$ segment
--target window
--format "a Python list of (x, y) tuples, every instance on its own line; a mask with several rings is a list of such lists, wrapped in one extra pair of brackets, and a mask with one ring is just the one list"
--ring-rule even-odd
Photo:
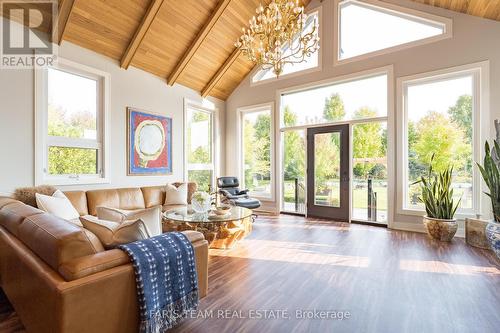
[[(362, 72), (310, 87), (301, 87), (282, 92), (280, 105), (282, 154), (282, 184), (281, 207), (283, 211), (302, 214), (306, 212), (305, 201), (306, 191), (315, 191), (315, 204), (334, 207), (338, 207), (340, 202), (339, 147), (338, 133), (315, 135), (315, 184), (306, 184), (306, 129), (323, 124), (332, 125), (341, 123), (350, 125), (352, 141), (350, 146), (352, 159), (351, 166), (352, 170), (351, 185), (352, 198), (351, 207), (353, 220), (387, 223), (389, 214), (388, 199), (389, 174), (387, 159), (389, 154), (387, 145), (389, 133), (388, 121), (390, 122), (388, 102), (392, 84), (392, 66)], [(329, 187), (333, 190), (325, 191)]]
[[(283, 68), (283, 72), (280, 77), (290, 74), (299, 72), (310, 69), (315, 68), (319, 66), (319, 56), (320, 50), (314, 53), (310, 57), (306, 57), (306, 61), (300, 63), (292, 64), (286, 64)], [(254, 83), (267, 80), (276, 78), (276, 76), (271, 68), (267, 69), (261, 69), (253, 76), (252, 81)], [(304, 33), (310, 33), (314, 26), (315, 22), (319, 22), (319, 12), (315, 11), (308, 15), (304, 29)], [(283, 53), (285, 56), (290, 54), (290, 50), (287, 48), (283, 48)]]
[(187, 104), (186, 111), (186, 148), (187, 170), (187, 179), (197, 183), (200, 190), (207, 191), (214, 188), (215, 172), (214, 115), (214, 111), (205, 109), (191, 104)]
[(433, 168), (438, 172), (450, 166), (454, 168), (452, 185), (455, 200), (461, 199), (459, 214), (473, 214), (479, 211), (479, 201), (480, 193), (478, 175), (474, 162), (480, 160), (480, 152), (482, 148), (475, 143), (485, 142), (480, 136), (479, 114), (484, 118), (486, 110), (479, 111), (480, 102), (481, 68), (467, 66), (464, 70), (448, 70), (441, 74), (428, 74), (400, 80), (400, 88), (403, 96), (401, 102), (404, 112), (404, 135), (402, 144), (404, 161), (404, 165), (402, 177), (404, 180), (402, 210), (423, 211), (423, 204), (419, 202), (420, 191), (418, 185), (411, 185), (425, 173), (434, 154)]
[[(379, 55), (380, 51), (390, 49), (394, 50), (440, 39), (449, 37), (451, 33), (452, 20), (428, 14), (372, 0), (368, 1), (347, 0), (339, 3), (338, 14), (339, 19), (338, 34), (338, 52), (337, 56), (339, 61), (369, 55)], [(363, 22), (362, 28), (359, 22)]]
[(271, 199), (273, 199), (273, 165), (272, 161), (273, 151), (273, 121), (272, 104), (247, 108), (240, 110), (241, 114), (241, 134), (242, 138), (241, 143), (242, 159), (241, 163), (242, 167), (242, 187), (251, 191), (253, 196)]
[[(305, 214), (306, 210), (305, 203), (306, 205), (306, 131), (302, 129), (300, 130), (290, 130), (282, 132), (283, 153), (282, 154), (283, 159), (282, 184), (282, 211)], [(293, 115), (289, 113), (289, 108), (284, 110), (288, 114), (285, 116), (292, 125), (294, 120)]]
[(383, 121), (372, 121), (372, 122), (353, 124), (352, 128), (353, 156), (352, 167), (353, 178), (352, 185), (352, 219), (358, 220), (383, 223), (387, 222), (388, 214), (388, 180), (387, 157), (387, 122)]
[(107, 74), (62, 60), (58, 66), (37, 70), (37, 126), (39, 135), (37, 137), (37, 163), (42, 166), (37, 168), (37, 183), (46, 183), (63, 185), (101, 182), (105, 181), (105, 115)]
[[(305, 90), (289, 93), (282, 94), (281, 105), (289, 111), (281, 113), (281, 123), (283, 127), (290, 127), (297, 126), (339, 122), (355, 119), (382, 117), (387, 116), (387, 74), (375, 74), (377, 75), (360, 78), (351, 79), (344, 82), (330, 84)], [(284, 117), (293, 117), (293, 122)]]

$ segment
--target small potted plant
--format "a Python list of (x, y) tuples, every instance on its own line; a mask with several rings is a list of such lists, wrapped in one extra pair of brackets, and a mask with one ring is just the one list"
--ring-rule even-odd
[[(493, 158), (488, 141), (485, 144), (485, 150), (484, 165), (477, 164), (484, 181), (489, 189), (489, 193), (484, 193), (489, 196), (491, 200), (494, 219), (490, 222), (488, 224), (486, 228), (486, 235), (489, 241), (491, 247), (499, 259), (500, 257), (500, 178), (499, 163)], [(497, 141), (495, 139), (493, 151), (495, 156), (500, 157), (500, 147)]]
[(458, 228), (457, 220), (453, 218), (460, 203), (461, 199), (455, 204), (453, 197), (453, 190), (451, 187), (453, 168), (449, 167), (445, 170), (436, 174), (433, 171), (432, 163), (434, 159), (434, 154), (431, 159), (431, 162), (426, 176), (422, 176), (420, 180), (415, 183), (421, 183), (421, 195), (418, 200), (423, 202), (426, 210), (426, 214), (423, 219), (424, 224), (429, 235), (434, 239), (442, 241), (451, 241), (455, 234)]

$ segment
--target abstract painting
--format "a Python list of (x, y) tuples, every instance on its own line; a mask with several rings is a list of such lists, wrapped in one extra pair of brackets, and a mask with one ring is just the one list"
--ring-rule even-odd
[(129, 107), (127, 110), (127, 135), (128, 175), (166, 175), (172, 173), (172, 119), (168, 117), (153, 114)]

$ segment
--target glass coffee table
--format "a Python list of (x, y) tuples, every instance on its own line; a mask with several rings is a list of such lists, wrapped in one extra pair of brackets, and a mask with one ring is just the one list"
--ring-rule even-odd
[(195, 213), (190, 206), (170, 210), (163, 213), (163, 232), (193, 230), (202, 232), (209, 243), (209, 247), (215, 249), (230, 249), (240, 240), (247, 236), (252, 231), (252, 210), (241, 207), (231, 207), (230, 212), (222, 216), (217, 215), (213, 212), (207, 213)]

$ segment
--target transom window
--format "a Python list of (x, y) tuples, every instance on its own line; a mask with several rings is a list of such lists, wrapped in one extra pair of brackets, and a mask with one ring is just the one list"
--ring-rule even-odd
[[(309, 57), (306, 57), (304, 62), (293, 64), (287, 64), (283, 67), (283, 71), (280, 77), (290, 74), (314, 68), (318, 67), (319, 63), (319, 55), (320, 51), (318, 50)], [(276, 76), (271, 68), (267, 69), (261, 69), (253, 76), (252, 81), (253, 83), (267, 80), (276, 78)], [(321, 24), (319, 21), (319, 11), (309, 13), (304, 28), (304, 34), (311, 32), (314, 26), (315, 20)], [(284, 55), (290, 54), (290, 50), (287, 48), (283, 48)]]
[(104, 132), (106, 82), (107, 74), (62, 61), (58, 66), (39, 70), (37, 77), (37, 93), (39, 97), (37, 107), (37, 125), (40, 131), (36, 141), (40, 146), (37, 160), (41, 166), (41, 170), (37, 170), (38, 175), (37, 180), (41, 182), (62, 185), (101, 182), (105, 179)]
[(411, 10), (372, 0), (368, 1), (348, 0), (340, 2), (339, 9), (338, 61), (364, 56), (365, 55), (378, 55), (380, 51), (395, 48), (408, 47), (416, 44), (416, 42), (429, 41), (444, 37), (451, 31), (451, 20), (424, 13)]
[[(360, 78), (351, 79), (344, 82), (330, 84), (296, 92), (284, 93), (281, 98), (281, 102), (284, 108), (288, 108), (289, 113), (281, 112), (281, 127), (292, 127), (297, 126), (339, 122), (356, 119), (383, 117), (387, 116), (387, 74), (376, 74), (376, 75)], [(288, 118), (293, 113), (293, 121)], [(360, 98), (361, 91), (363, 98)]]

